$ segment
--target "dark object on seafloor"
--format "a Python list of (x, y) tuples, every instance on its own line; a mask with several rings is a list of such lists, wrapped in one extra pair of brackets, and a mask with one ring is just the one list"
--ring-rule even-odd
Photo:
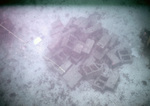
[(144, 31), (141, 31), (140, 37), (142, 42), (144, 45), (144, 47), (148, 48), (147, 47), (149, 48), (150, 46), (150, 31), (146, 29), (142, 30)]

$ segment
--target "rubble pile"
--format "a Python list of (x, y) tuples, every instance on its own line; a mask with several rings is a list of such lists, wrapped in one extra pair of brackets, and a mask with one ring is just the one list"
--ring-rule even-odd
[(57, 71), (67, 84), (70, 88), (73, 88), (82, 80), (92, 81), (92, 84), (93, 88), (103, 91), (108, 90), (106, 89), (113, 90), (115, 87), (119, 79), (119, 71), (116, 70), (116, 68), (126, 63), (131, 63), (132, 61), (131, 53), (130, 52), (127, 48), (121, 47), (121, 44), (118, 39), (118, 36), (114, 34), (109, 34), (107, 30), (101, 26), (100, 20), (100, 16), (98, 13), (94, 13), (89, 16), (90, 17), (84, 18), (86, 17), (71, 18), (67, 24), (68, 25), (63, 25), (60, 20), (58, 20), (52, 24), (52, 30), (51, 35), (56, 38), (53, 44), (48, 46), (49, 51), (48, 55), (51, 60), (53, 64), (51, 66), (55, 70)]

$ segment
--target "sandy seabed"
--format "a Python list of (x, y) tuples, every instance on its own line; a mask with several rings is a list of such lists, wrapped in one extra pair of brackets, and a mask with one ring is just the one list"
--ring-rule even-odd
[[(1, 57), (0, 66), (0, 102), (1, 106), (150, 106), (150, 70), (145, 66), (150, 63), (148, 59), (143, 53), (142, 44), (140, 40), (139, 35), (142, 29), (146, 28), (150, 30), (150, 12), (147, 7), (137, 7), (115, 6), (85, 6), (72, 6), (68, 7), (62, 6), (26, 6), (22, 7), (16, 6), (18, 7), (6, 7), (0, 8), (1, 13), (0, 15), (4, 18), (1, 23), (17, 36), (23, 40), (23, 41), (15, 37), (10, 33), (7, 35), (12, 37), (8, 41), (6, 37), (2, 42), (0, 48), (0, 59)], [(108, 92), (103, 93), (96, 91), (85, 81), (81, 81), (79, 86), (76, 87), (75, 90), (70, 90), (66, 85), (61, 79), (57, 73), (52, 70), (48, 68), (47, 64), (43, 57), (47, 52), (47, 46), (53, 44), (55, 37), (51, 35), (51, 25), (56, 19), (60, 19), (65, 26), (71, 17), (81, 17), (79, 16), (87, 17), (94, 12), (98, 12), (101, 16), (100, 23), (101, 21), (102, 26), (108, 30), (110, 34), (114, 33), (119, 36), (119, 40), (130, 48), (132, 52), (133, 60), (132, 64), (125, 64), (119, 68), (120, 72), (120, 80), (117, 87), (114, 92), (106, 91)], [(38, 45), (34, 45), (33, 41), (36, 37), (40, 37), (42, 40)], [(13, 28), (12, 29), (8, 27), (6, 17), (11, 23)], [(0, 30), (4, 30), (1, 26)]]

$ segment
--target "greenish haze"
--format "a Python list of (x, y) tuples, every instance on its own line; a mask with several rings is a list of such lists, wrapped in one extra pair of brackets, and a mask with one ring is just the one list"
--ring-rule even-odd
[(1, 0), (0, 3), (1, 6), (12, 5), (85, 5), (83, 6), (87, 5), (91, 5), (89, 6), (94, 5), (122, 5), (120, 6), (124, 5), (131, 6), (137, 5), (135, 6), (140, 5), (150, 5), (150, 4), (149, 0)]

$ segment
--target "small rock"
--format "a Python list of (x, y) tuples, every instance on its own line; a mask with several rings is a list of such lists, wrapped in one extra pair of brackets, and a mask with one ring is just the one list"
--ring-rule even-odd
[(9, 79), (8, 78), (7, 83), (11, 83), (11, 79)]
[(147, 86), (147, 82), (146, 81), (142, 81), (143, 85)]
[(12, 97), (16, 97), (16, 93), (12, 93), (8, 96)]
[(3, 97), (4, 96), (4, 92), (2, 91), (0, 91), (0, 97)]
[(4, 68), (0, 68), (0, 73), (3, 72)]
[(69, 17), (69, 13), (68, 13), (64, 15), (67, 17)]

